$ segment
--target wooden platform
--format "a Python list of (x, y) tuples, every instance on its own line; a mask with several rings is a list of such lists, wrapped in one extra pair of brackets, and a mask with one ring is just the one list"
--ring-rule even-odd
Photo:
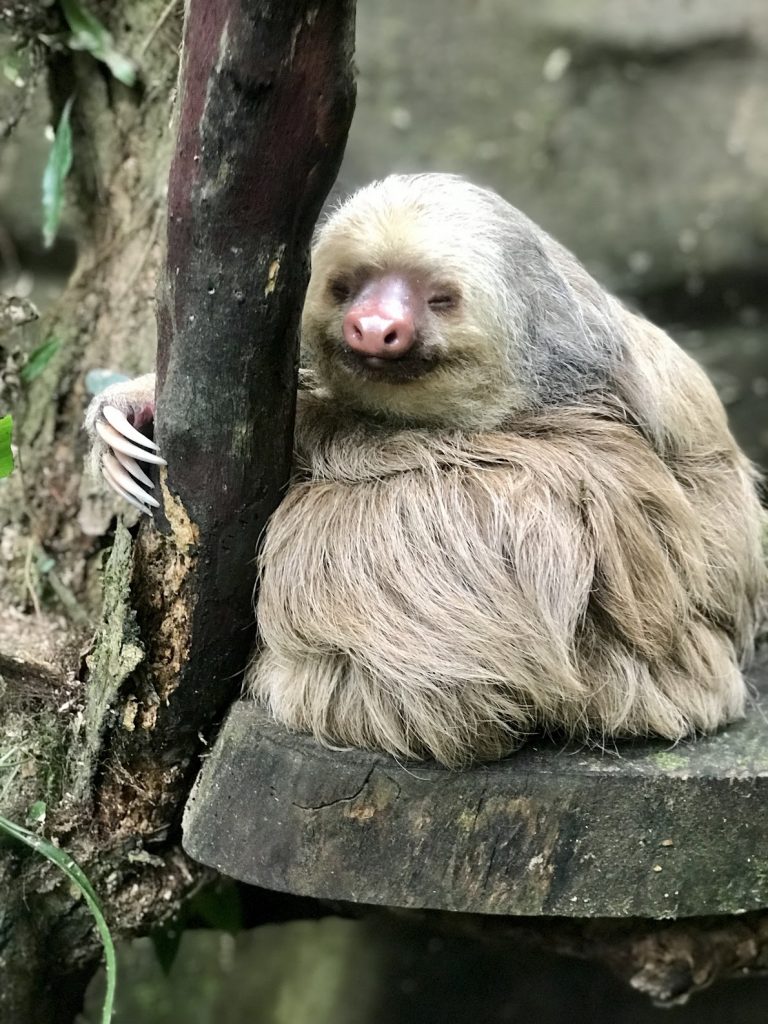
[(354, 750), (330, 751), (307, 737), (289, 734), (250, 701), (234, 705), (191, 795), (184, 817), (184, 847), (193, 858), (237, 879), (271, 889), (324, 899), (491, 914), (668, 918), (693, 915), (736, 914), (768, 906), (768, 651), (763, 650), (750, 676), (756, 692), (747, 720), (705, 739), (672, 748), (663, 743), (623, 744), (607, 754), (534, 741), (506, 762), (453, 773), (430, 764), (402, 765), (386, 756)]

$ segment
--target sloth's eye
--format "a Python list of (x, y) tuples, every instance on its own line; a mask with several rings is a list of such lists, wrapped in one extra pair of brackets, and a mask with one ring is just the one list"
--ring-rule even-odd
[(441, 291), (433, 294), (428, 300), (428, 305), (431, 310), (437, 313), (453, 311), (458, 304), (458, 296), (454, 293), (447, 291)]
[(329, 291), (333, 299), (340, 303), (345, 301), (350, 297), (351, 289), (348, 283), (342, 279), (332, 279), (329, 284)]

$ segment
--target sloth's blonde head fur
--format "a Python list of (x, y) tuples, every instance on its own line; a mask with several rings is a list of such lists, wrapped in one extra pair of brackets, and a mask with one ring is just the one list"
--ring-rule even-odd
[[(312, 255), (312, 273), (303, 314), (302, 347), (323, 382), (344, 404), (408, 423), (485, 428), (496, 426), (512, 415), (554, 403), (563, 404), (600, 387), (622, 353), (624, 339), (616, 324), (615, 304), (562, 247), (500, 197), (452, 175), (426, 174), (411, 176), (391, 176), (359, 191), (333, 212), (317, 232)], [(438, 357), (438, 371), (406, 384), (361, 380), (338, 363), (344, 305), (333, 299), (333, 283), (340, 278), (349, 280), (392, 271), (411, 273), (417, 280), (454, 291), (460, 300), (451, 316), (429, 316), (422, 326), (427, 350)]]

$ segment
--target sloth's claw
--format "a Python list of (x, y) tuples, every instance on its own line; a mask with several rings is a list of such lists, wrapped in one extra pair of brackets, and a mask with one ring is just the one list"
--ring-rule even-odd
[(108, 485), (121, 497), (144, 514), (151, 515), (150, 509), (122, 487), (112, 475), (105, 462), (102, 462), (101, 472)]
[(126, 455), (122, 452), (115, 450), (112, 452), (121, 465), (134, 477), (150, 489), (154, 489), (154, 484), (150, 477), (145, 473), (136, 460)]
[(103, 417), (108, 423), (127, 439), (152, 450), (157, 450), (158, 447), (156, 443), (142, 434), (136, 427), (132, 425), (125, 415), (120, 410), (113, 406), (105, 405), (101, 411)]
[(166, 461), (162, 457), (136, 445), (129, 440), (117, 429), (109, 423), (103, 420), (97, 420), (95, 424), (96, 431), (109, 448), (141, 461), (148, 463), (160, 465), (167, 465)]
[(93, 397), (86, 411), (84, 425), (91, 440), (90, 463), (92, 472), (101, 475), (112, 490), (140, 511), (150, 516), (161, 503), (150, 493), (155, 485), (146, 470), (147, 465), (166, 466), (166, 461), (159, 453), (157, 444), (140, 431), (153, 422), (154, 414), (155, 374), (148, 374), (131, 380), (119, 380), (100, 390)]
[(159, 507), (159, 502), (142, 488), (136, 480), (126, 471), (112, 452), (106, 452), (103, 457), (102, 467), (109, 472), (110, 478), (117, 482), (123, 491), (135, 497), (144, 505)]

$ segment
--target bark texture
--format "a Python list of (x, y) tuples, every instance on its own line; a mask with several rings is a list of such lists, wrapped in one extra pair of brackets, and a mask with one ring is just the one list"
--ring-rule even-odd
[(427, 762), (407, 769), (386, 754), (323, 748), (310, 737), (291, 734), (249, 699), (234, 705), (198, 778), (184, 818), (184, 847), (194, 858), (246, 883), (314, 898), (490, 915), (672, 919), (708, 915), (739, 915), (768, 907), (768, 878), (760, 848), (768, 830), (768, 650), (762, 650), (749, 680), (756, 699), (746, 718), (714, 735), (680, 743), (672, 751), (663, 739), (622, 744), (620, 754), (537, 739), (505, 760), (458, 772)]
[(230, 703), (255, 636), (252, 564), (260, 535), (287, 482), (292, 452), (299, 316), (308, 276), (308, 246), (318, 213), (337, 172), (354, 104), (351, 74), (353, 5), (347, 0), (261, 4), (231, 1), (188, 18), (181, 81), (178, 140), (169, 183), (168, 255), (159, 307), (157, 436), (170, 468), (163, 484), (165, 537), (172, 539), (173, 554), (155, 537), (146, 537), (141, 551), (148, 601), (143, 610), (160, 710), (149, 734), (153, 748), (176, 762), (195, 748), (196, 736)]
[[(167, 262), (160, 294), (158, 435), (174, 471), (160, 482), (165, 504), (160, 531), (146, 525), (136, 546), (120, 524), (104, 572), (104, 620), (94, 640), (86, 643), (88, 610), (99, 597), (91, 573), (112, 508), (81, 482), (83, 371), (100, 365), (132, 373), (151, 366), (153, 292), (161, 257), (168, 161), (174, 136), (168, 128), (181, 9), (148, 2), (94, 5), (122, 52), (145, 58), (141, 82), (132, 90), (118, 84), (86, 54), (52, 53), (49, 72), (58, 105), (74, 90), (75, 162), (71, 185), (80, 213), (78, 265), (66, 293), (42, 329), (62, 342), (56, 356), (16, 410), (23, 469), (2, 492), (3, 592), (21, 605), (14, 636), (0, 634), (0, 654), (13, 671), (5, 688), (0, 766), (22, 766), (0, 777), (1, 812), (20, 820), (34, 799), (47, 801), (46, 832), (81, 862), (104, 902), (115, 935), (143, 933), (168, 916), (204, 874), (178, 847), (178, 821), (203, 738), (234, 693), (253, 638), (252, 563), (259, 533), (278, 498), (288, 470), (294, 394), (296, 326), (307, 275), (307, 249), (314, 221), (338, 167), (352, 110), (351, 58), (353, 15), (352, 0), (271, 3), (264, 0), (191, 1), (186, 14), (185, 56), (179, 91), (177, 143), (169, 189)], [(89, 915), (63, 878), (46, 863), (4, 843), (0, 852), (0, 1021), (65, 1024), (101, 951)], [(71, 616), (51, 616), (35, 568), (40, 550), (55, 555), (62, 608), (86, 625), (73, 629)], [(36, 643), (42, 649), (36, 659), (23, 656)], [(22, 614), (35, 604), (40, 618)]]

